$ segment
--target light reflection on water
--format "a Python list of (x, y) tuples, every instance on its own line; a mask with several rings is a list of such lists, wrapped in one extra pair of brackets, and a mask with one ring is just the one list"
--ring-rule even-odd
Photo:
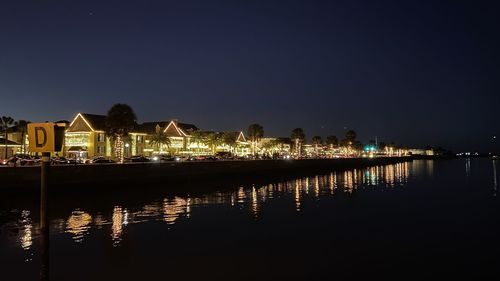
[[(51, 220), (51, 228), (52, 234), (61, 235), (69, 235), (75, 243), (82, 243), (95, 230), (109, 231), (113, 246), (120, 246), (128, 225), (152, 221), (163, 222), (170, 226), (183, 222), (193, 216), (193, 209), (201, 209), (205, 206), (212, 205), (219, 205), (246, 210), (255, 220), (265, 215), (262, 208), (263, 204), (276, 198), (293, 201), (292, 206), (296, 212), (301, 212), (304, 207), (304, 199), (317, 199), (327, 196), (335, 196), (339, 192), (351, 195), (360, 189), (369, 188), (391, 189), (402, 186), (411, 178), (424, 175), (432, 177), (434, 170), (433, 161), (414, 161), (414, 162), (383, 166), (376, 166), (363, 169), (357, 169), (331, 173), (326, 175), (319, 175), (248, 188), (241, 187), (233, 191), (216, 192), (198, 197), (182, 196), (170, 197), (146, 204), (139, 208), (135, 207), (128, 209), (124, 206), (114, 206), (109, 212), (103, 211), (93, 213), (87, 210), (75, 209), (65, 218), (55, 218)], [(30, 251), (33, 244), (33, 239), (37, 237), (39, 226), (33, 223), (30, 211), (22, 210), (17, 224), (19, 229), (16, 240), (18, 245), (26, 251)], [(494, 196), (496, 196), (497, 182), (496, 161), (493, 161), (493, 182)], [(466, 161), (466, 176), (470, 176), (470, 162)]]
[(119, 245), (122, 236), (123, 228), (127, 223), (125, 219), (124, 218), (126, 215), (120, 206), (115, 206), (113, 210), (112, 218), (111, 235), (113, 243), (114, 246)]
[(21, 213), (21, 218), (20, 222), (21, 226), (20, 239), (20, 243), (21, 247), (25, 250), (29, 250), (31, 247), (33, 243), (33, 235), (32, 231), (33, 227), (30, 216), (30, 212), (24, 209)]
[[(109, 217), (100, 212), (93, 214), (86, 210), (76, 209), (71, 212), (67, 218), (55, 218), (51, 220), (51, 230), (53, 234), (68, 234), (75, 243), (82, 243), (93, 229), (110, 229), (110, 236), (114, 246), (119, 246), (128, 225), (141, 223), (149, 221), (162, 221), (169, 225), (174, 225), (182, 218), (189, 219), (192, 215), (192, 208), (201, 208), (208, 205), (225, 205), (242, 209), (248, 209), (250, 214), (256, 219), (261, 216), (262, 204), (267, 201), (275, 198), (276, 194), (283, 195), (289, 194), (293, 196), (295, 210), (299, 212), (302, 207), (302, 201), (307, 197), (317, 198), (327, 195), (334, 195), (338, 188), (349, 194), (353, 193), (359, 186), (376, 186), (382, 184), (391, 187), (404, 184), (409, 176), (408, 162), (394, 165), (372, 167), (364, 169), (357, 169), (297, 179), (258, 187), (254, 186), (248, 190), (242, 187), (233, 192), (217, 192), (205, 196), (195, 197), (181, 197), (165, 198), (160, 202), (152, 202), (137, 210), (129, 210), (122, 206), (114, 206)], [(17, 235), (17, 241), (21, 248), (27, 251), (31, 249), (34, 238), (38, 232), (38, 226), (32, 223), (31, 213), (27, 209), (20, 212), (19, 231)]]
[(71, 234), (73, 239), (77, 244), (83, 241), (85, 235), (87, 235), (91, 227), (92, 220), (92, 216), (88, 213), (77, 209), (77, 210), (73, 211), (69, 217), (66, 222), (66, 228), (65, 232)]

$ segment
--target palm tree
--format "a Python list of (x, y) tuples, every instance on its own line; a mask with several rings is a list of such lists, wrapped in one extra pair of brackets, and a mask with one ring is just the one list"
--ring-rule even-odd
[[(341, 143), (343, 147), (345, 147), (346, 152), (349, 156), (351, 154), (360, 148), (362, 149), (362, 144), (358, 141), (356, 140), (357, 136), (357, 133), (353, 130), (348, 130), (345, 135), (345, 137), (342, 141)], [(353, 148), (355, 148), (354, 150), (353, 152)]]
[(194, 131), (191, 135), (192, 141), (198, 143), (202, 143), (208, 146), (213, 154), (215, 154), (216, 147), (224, 142), (224, 138), (223, 133), (216, 132), (210, 131)]
[(170, 139), (167, 135), (167, 134), (162, 131), (159, 125), (157, 125), (156, 130), (154, 135), (152, 135), (149, 142), (151, 146), (157, 146), (158, 151), (161, 152), (161, 149), (163, 145), (166, 145), (169, 150), (170, 150), (170, 147), (171, 143)]
[(255, 157), (256, 144), (264, 135), (264, 127), (259, 124), (254, 123), (254, 124), (249, 125), (247, 133), (248, 133), (249, 138), (252, 143), (252, 146), (253, 154)]
[(197, 130), (198, 131), (193, 131), (190, 135), (190, 142), (193, 143), (197, 143), (198, 148), (199, 150), (199, 144), (201, 143), (206, 144), (205, 133), (205, 132)]
[(265, 142), (262, 146), (263, 149), (271, 151), (279, 149), (280, 144), (278, 139), (272, 139), (272, 140)]
[(315, 146), (315, 151), (317, 155), (318, 152), (318, 146), (322, 144), (322, 137), (320, 136), (313, 136), (312, 141), (313, 145)]
[(278, 143), (279, 147), (279, 152), (282, 153), (284, 152), (284, 148), (287, 143), (290, 147), (292, 143), (292, 140), (289, 138), (285, 138), (279, 137), (281, 138), (277, 138), (276, 141)]
[(305, 139), (305, 135), (303, 129), (301, 128), (296, 128), (292, 130), (291, 135), (291, 139), (294, 141), (295, 145), (295, 151), (298, 157), (300, 157), (301, 151), (301, 144), (304, 140)]
[(7, 133), (9, 128), (13, 125), (14, 121), (15, 120), (11, 117), (7, 116), (2, 116), (0, 120), (0, 128), (3, 130), (4, 134), (5, 152), (5, 157), (3, 158), (7, 158), (7, 142), (8, 137)]
[(31, 122), (24, 120), (20, 120), (16, 122), (15, 121), (16, 131), (21, 132), (22, 138), (22, 142), (21, 140), (23, 151), (22, 149), (22, 153), (26, 153), (26, 144), (25, 137), (27, 130), (27, 125)]
[(330, 149), (334, 149), (332, 148), (338, 145), (338, 140), (336, 136), (332, 135), (326, 138), (326, 142), (330, 147)]
[(234, 152), (234, 149), (237, 144), (237, 141), (238, 135), (234, 133), (230, 132), (225, 132), (223, 133), (222, 134), (222, 138), (224, 143), (229, 146), (232, 153)]
[(352, 144), (355, 143), (357, 137), (357, 133), (353, 130), (348, 130), (345, 135), (345, 137), (343, 141), (348, 144)]
[(115, 154), (120, 160), (120, 162), (123, 162), (124, 150), (123, 146), (124, 138), (128, 136), (129, 132), (133, 129), (136, 124), (137, 117), (132, 109), (129, 105), (125, 104), (115, 104), (108, 111), (105, 123), (106, 134), (109, 136), (113, 143), (113, 147)]
[(212, 153), (213, 154), (215, 154), (216, 150), (216, 147), (222, 143), (223, 141), (223, 134), (218, 132), (207, 132), (205, 140), (208, 146), (211, 147)]

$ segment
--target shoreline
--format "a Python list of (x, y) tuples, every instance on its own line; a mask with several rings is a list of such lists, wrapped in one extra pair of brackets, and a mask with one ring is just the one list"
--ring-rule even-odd
[[(320, 174), (340, 170), (362, 168), (371, 166), (386, 165), (412, 161), (413, 157), (389, 157), (385, 158), (362, 158), (328, 159), (276, 160), (256, 160), (181, 162), (153, 163), (107, 164), (85, 165), (69, 165), (51, 166), (50, 173), (50, 187), (68, 189), (74, 187), (83, 187), (88, 189), (136, 185), (141, 186), (148, 184), (160, 184), (175, 183), (194, 183), (209, 180), (215, 180), (224, 181), (230, 179), (234, 181), (252, 178), (272, 178), (278, 176), (299, 176), (314, 173)], [(4, 168), (0, 169), (0, 176), (1, 190), (8, 190), (14, 188), (21, 188), (38, 189), (40, 180), (40, 167), (34, 166), (32, 167)]]

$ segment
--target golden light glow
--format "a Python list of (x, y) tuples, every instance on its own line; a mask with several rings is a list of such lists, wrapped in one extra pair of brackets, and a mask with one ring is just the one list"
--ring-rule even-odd
[(113, 210), (112, 221), (112, 225), (111, 229), (112, 231), (111, 235), (113, 243), (113, 246), (118, 246), (120, 243), (122, 239), (122, 235), (124, 226), (124, 216), (122, 208), (119, 206), (115, 206)]
[(237, 202), (241, 204), (245, 202), (244, 201), (246, 197), (246, 195), (243, 187), (240, 187), (237, 194)]
[[(184, 199), (179, 197), (175, 197), (173, 200), (165, 199), (164, 198), (163, 205), (163, 220), (168, 224), (174, 224), (177, 219), (178, 219), (180, 215), (188, 212), (188, 201)], [(190, 213), (190, 209), (189, 207), (189, 211)]]
[(32, 229), (33, 228), (30, 216), (30, 211), (24, 209), (21, 213), (21, 219), (20, 224), (21, 222), (20, 241), (21, 247), (25, 250), (29, 250), (33, 244)]
[[(238, 136), (237, 141), (238, 142), (245, 142), (247, 141), (242, 131), (241, 130)], [(243, 140), (240, 140), (241, 137)]]
[[(170, 225), (177, 224), (183, 221), (182, 218), (189, 218), (192, 213), (193, 206), (216, 205), (228, 205), (247, 210), (255, 219), (265, 215), (263, 206), (267, 201), (277, 198), (288, 200), (290, 204), (289, 209), (294, 208), (298, 213), (309, 206), (303, 203), (320, 196), (343, 195), (334, 192), (339, 189), (347, 193), (352, 193), (357, 189), (376, 186), (384, 191), (388, 187), (399, 188), (409, 179), (409, 165), (417, 165), (405, 162), (393, 165), (371, 167), (340, 172), (333, 172), (326, 175), (321, 175), (260, 186), (254, 186), (250, 189), (240, 188), (231, 192), (218, 192), (193, 198), (187, 197), (181, 197), (167, 198), (144, 205), (138, 210), (131, 211), (119, 206), (114, 206), (112, 213), (108, 218), (99, 213), (93, 216), (86, 212), (77, 209), (73, 211), (67, 220), (56, 224), (63, 226), (55, 227), (57, 219), (51, 221), (54, 231), (62, 231), (71, 234), (74, 241), (80, 243), (89, 232), (91, 227), (101, 228), (110, 226), (110, 234), (113, 246), (118, 246), (122, 243), (127, 224), (140, 223), (150, 221), (163, 221)], [(24, 250), (31, 249), (33, 230), (29, 211), (24, 211), (21, 215), (23, 228), (16, 240)], [(421, 166), (419, 170), (426, 171), (426, 167)], [(422, 165), (420, 161), (418, 165)]]
[(295, 207), (296, 211), (300, 211), (301, 203), (301, 180), (299, 179), (295, 181)]
[(75, 117), (70, 124), (68, 128), (71, 127), (78, 118), (79, 117), (83, 118), (82, 119), (91, 130), (93, 132), (95, 131), (90, 124), (83, 116), (81, 113), (78, 113)]
[(78, 243), (83, 241), (84, 236), (87, 234), (91, 226), (92, 219), (91, 215), (85, 212), (79, 210), (75, 210), (68, 219), (66, 223), (66, 233), (69, 233), (73, 235), (73, 240)]
[(314, 184), (315, 196), (318, 197), (319, 197), (320, 193), (319, 181), (319, 177), (317, 176), (315, 176), (314, 180)]
[(163, 132), (165, 133), (171, 125), (173, 125), (177, 132), (182, 136), (186, 137), (187, 135), (186, 133), (179, 128), (178, 127), (175, 123), (174, 121), (170, 121), (170, 122), (166, 127)]
[(251, 209), (254, 216), (254, 217), (258, 217), (258, 195), (256, 190), (255, 187), (252, 187), (252, 200)]

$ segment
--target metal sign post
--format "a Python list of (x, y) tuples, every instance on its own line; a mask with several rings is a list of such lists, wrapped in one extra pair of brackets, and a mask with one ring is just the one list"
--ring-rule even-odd
[(28, 135), (30, 152), (41, 152), (42, 154), (41, 168), (40, 203), (40, 226), (41, 234), (40, 241), (41, 249), (40, 253), (41, 257), (41, 261), (40, 280), (49, 280), (49, 249), (50, 223), (48, 203), (49, 181), (51, 159), (50, 158), (50, 153), (61, 150), (64, 137), (64, 127), (61, 127), (54, 123), (30, 123), (28, 126)]
[(50, 164), (50, 152), (42, 152), (41, 171), (41, 192), (40, 211), (41, 245), (41, 257), (42, 261), (40, 275), (40, 280), (49, 280), (49, 237), (50, 233), (49, 228), (48, 196), (49, 183)]

